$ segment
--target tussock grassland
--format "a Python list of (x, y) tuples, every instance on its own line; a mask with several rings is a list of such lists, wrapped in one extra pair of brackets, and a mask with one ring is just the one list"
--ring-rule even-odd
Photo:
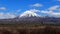
[(8, 24), (4, 25), (2, 25), (4, 24), (0, 25), (0, 34), (60, 34), (60, 26), (56, 26), (46, 25), (30, 25), (32, 24), (28, 25), (15, 25), (17, 26), (11, 25), (6, 25)]

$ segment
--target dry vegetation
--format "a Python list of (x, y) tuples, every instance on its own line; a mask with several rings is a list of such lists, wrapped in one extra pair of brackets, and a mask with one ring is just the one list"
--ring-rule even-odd
[(0, 26), (0, 34), (60, 34), (60, 26), (47, 26), (49, 25), (41, 26), (35, 26), (37, 25), (33, 26), (28, 26), (24, 25), (26, 26)]

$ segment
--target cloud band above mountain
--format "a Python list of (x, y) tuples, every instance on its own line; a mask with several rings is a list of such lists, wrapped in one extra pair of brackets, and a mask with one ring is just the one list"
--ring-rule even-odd
[(17, 17), (13, 14), (7, 13), (0, 13), (0, 19), (4, 19), (13, 18)]

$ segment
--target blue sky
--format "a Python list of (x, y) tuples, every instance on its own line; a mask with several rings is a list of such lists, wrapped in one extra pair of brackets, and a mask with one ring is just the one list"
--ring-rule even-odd
[[(60, 0), (0, 0), (0, 14), (6, 14), (9, 13), (9, 16), (11, 14), (19, 15), (20, 13), (23, 13), (24, 11), (26, 11), (26, 10), (30, 10), (30, 9), (36, 9), (36, 10), (44, 11), (45, 12), (44, 15), (47, 15), (47, 13), (45, 11), (47, 11), (48, 12), (48, 9), (49, 11), (54, 11), (52, 13), (58, 14), (59, 11), (60, 10)], [(52, 8), (57, 8), (52, 10)], [(2, 16), (2, 17), (5, 17), (5, 16)], [(56, 11), (57, 13), (55, 13)], [(41, 12), (40, 13), (41, 14)], [(59, 10), (58, 9), (59, 9)], [(58, 12), (57, 11), (58, 11)], [(38, 13), (39, 14), (39, 13)], [(60, 13), (59, 14), (60, 14)], [(1, 17), (1, 16), (0, 16)]]

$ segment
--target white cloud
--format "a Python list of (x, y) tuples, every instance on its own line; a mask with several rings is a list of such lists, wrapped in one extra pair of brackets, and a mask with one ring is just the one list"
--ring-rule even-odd
[(42, 13), (50, 14), (54, 12), (51, 11), (39, 11)]
[(56, 1), (60, 1), (60, 0), (56, 0)]
[(40, 10), (32, 9), (31, 9), (28, 11), (35, 12), (40, 12)]
[(41, 13), (48, 14), (51, 16), (58, 17), (60, 17), (60, 12), (56, 12), (50, 11), (41, 11)]
[(51, 16), (56, 17), (60, 17), (60, 12), (54, 12), (50, 14)]
[(18, 10), (16, 10), (16, 12), (20, 12), (22, 10), (20, 9)]
[(44, 5), (37, 3), (30, 5), (30, 6), (34, 7), (32, 6), (36, 7), (40, 7)]
[[(45, 13), (55, 17), (60, 17), (60, 6), (58, 5), (54, 5), (56, 6), (53, 6), (48, 9), (50, 11), (43, 11), (43, 13)], [(54, 10), (57, 10), (57, 12), (52, 11)]]
[(0, 7), (0, 10), (6, 10), (6, 8), (4, 7)]
[(60, 7), (59, 5), (54, 5), (56, 6), (53, 6), (47, 9), (50, 10), (55, 10)]
[(13, 14), (7, 13), (0, 13), (0, 19), (5, 19), (17, 17)]
[(59, 1), (60, 1), (60, 0), (57, 0)]
[(57, 10), (60, 12), (60, 6)]

